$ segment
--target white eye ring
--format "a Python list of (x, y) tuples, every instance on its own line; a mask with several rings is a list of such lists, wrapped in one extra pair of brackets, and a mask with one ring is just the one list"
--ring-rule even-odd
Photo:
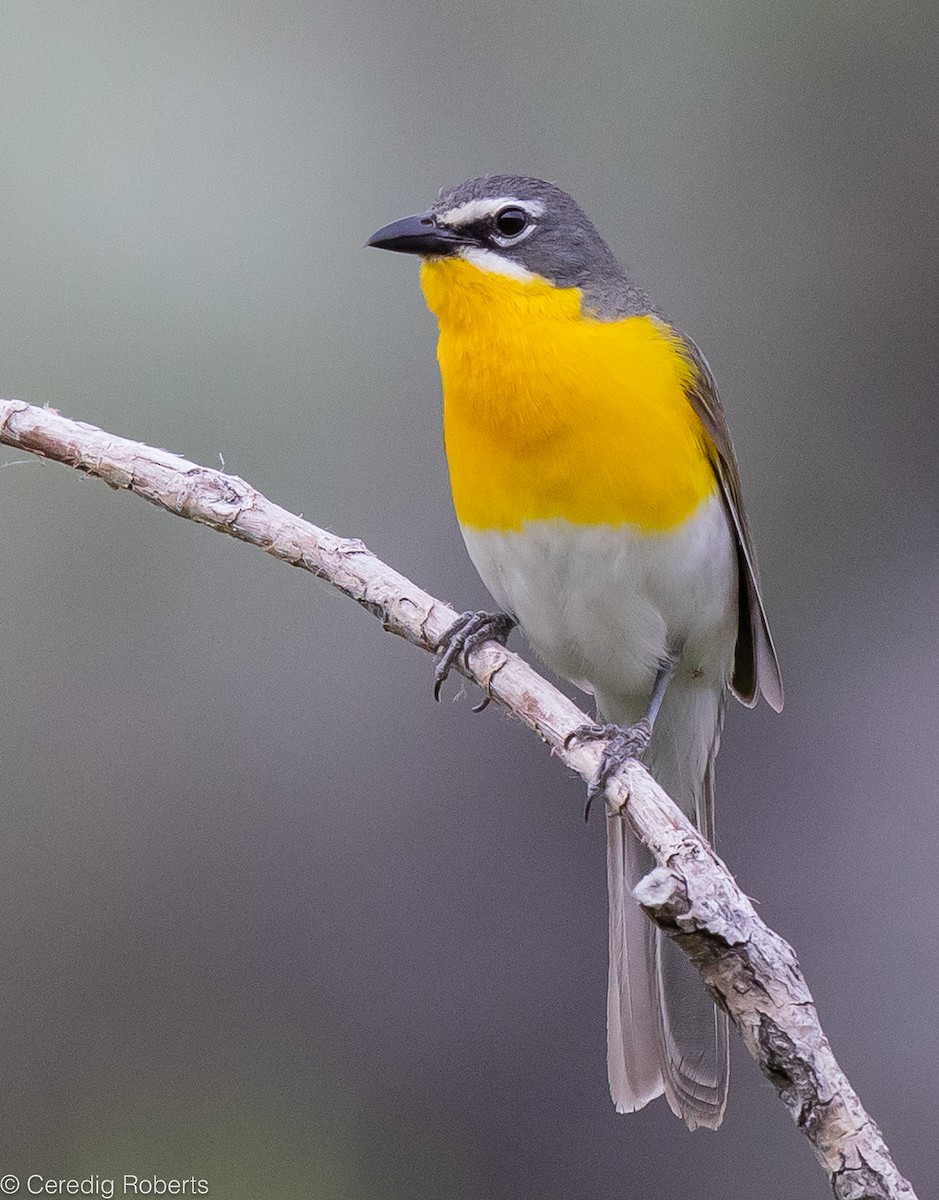
[(529, 236), (534, 230), (534, 221), (532, 215), (518, 204), (509, 204), (494, 214), (492, 240), (500, 246), (505, 247), (515, 245)]

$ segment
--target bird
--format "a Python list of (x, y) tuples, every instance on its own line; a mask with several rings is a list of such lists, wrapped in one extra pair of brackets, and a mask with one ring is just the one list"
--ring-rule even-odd
[[(597, 720), (577, 735), (607, 739), (601, 767), (587, 795), (599, 795), (624, 758), (642, 757), (651, 774), (711, 843), (715, 835), (714, 768), (729, 694), (753, 708), (761, 694), (777, 712), (783, 705), (782, 678), (762, 599), (756, 555), (742, 499), (739, 470), (712, 372), (701, 351), (632, 279), (577, 203), (555, 184), (527, 176), (494, 173), (443, 189), (428, 209), (379, 228), (366, 245), (420, 257), (423, 297), (437, 320), (444, 440), (456, 517), (471, 561), (500, 609), (492, 613), (464, 613), (441, 645), (437, 689), (455, 659), (492, 637), (503, 642), (517, 624), (537, 656), (558, 674), (595, 696)], [(660, 1095), (689, 1128), (718, 1128), (725, 1113), (729, 1072), (728, 1025), (684, 955), (638, 908), (631, 891), (655, 863), (618, 814), (606, 813), (609, 920), (607, 1047), (609, 1085), (617, 1112), (633, 1112)]]

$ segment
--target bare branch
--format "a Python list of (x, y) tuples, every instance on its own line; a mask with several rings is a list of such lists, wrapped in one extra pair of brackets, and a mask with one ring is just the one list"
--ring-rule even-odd
[[(636, 887), (635, 896), (648, 915), (674, 938), (697, 968), (716, 1002), (726, 1009), (749, 1050), (812, 1145), (838, 1200), (916, 1200), (913, 1189), (897, 1170), (880, 1133), (835, 1060), (792, 948), (764, 924), (714, 851), (639, 763), (629, 763), (607, 790), (610, 811), (625, 813), (636, 835), (653, 852), (658, 866)], [(278, 507), (241, 479), (17, 401), (0, 401), (0, 443), (69, 465), (137, 495), (166, 510), (252, 544), (327, 581), (378, 617), (384, 628), (431, 652), (457, 614), (380, 561), (359, 540), (337, 537)], [(565, 737), (589, 718), (513, 653), (492, 642), (473, 653), (473, 669), (459, 669), (542, 738), (566, 765), (588, 781), (598, 768), (602, 746), (585, 741), (564, 748)]]

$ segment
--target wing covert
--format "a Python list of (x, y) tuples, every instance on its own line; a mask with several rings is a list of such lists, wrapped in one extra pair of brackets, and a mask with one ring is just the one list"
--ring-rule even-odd
[(784, 697), (781, 673), (762, 599), (756, 555), (743, 504), (739, 472), (729, 432), (712, 373), (704, 356), (690, 338), (679, 334), (694, 372), (694, 385), (688, 397), (716, 449), (714, 465), (724, 503), (736, 537), (739, 572), (739, 616), (732, 690), (745, 705), (753, 707), (761, 693), (775, 711), (782, 711)]

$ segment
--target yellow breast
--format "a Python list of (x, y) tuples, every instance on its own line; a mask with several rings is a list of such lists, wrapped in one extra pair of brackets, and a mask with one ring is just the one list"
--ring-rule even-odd
[(461, 524), (480, 529), (518, 530), (525, 521), (561, 518), (576, 524), (603, 525), (628, 524), (650, 532), (677, 527), (716, 487), (711, 443), (688, 400), (693, 373), (674, 333), (652, 317), (634, 316), (606, 323), (582, 314), (578, 288), (557, 289), (542, 279), (520, 280), (482, 270), (459, 258), (427, 260), (422, 267), (422, 285), (428, 306), (437, 316), (440, 332), (438, 352), (443, 388), (445, 441), (456, 513)]

